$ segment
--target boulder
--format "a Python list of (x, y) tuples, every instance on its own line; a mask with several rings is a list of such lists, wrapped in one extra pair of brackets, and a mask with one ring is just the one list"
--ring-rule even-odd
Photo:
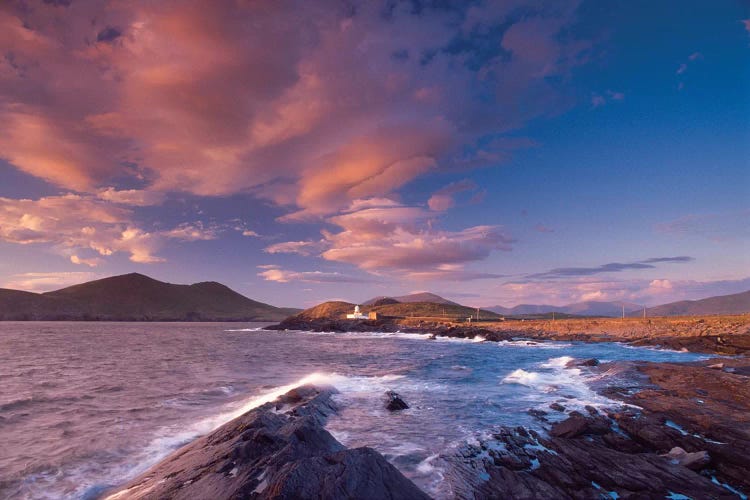
[(402, 398), (399, 394), (394, 391), (386, 391), (387, 400), (385, 405), (386, 409), (392, 412), (407, 409), (410, 407)]
[(566, 408), (562, 405), (556, 402), (553, 402), (553, 403), (549, 405), (549, 408), (555, 411), (562, 412), (564, 412)]

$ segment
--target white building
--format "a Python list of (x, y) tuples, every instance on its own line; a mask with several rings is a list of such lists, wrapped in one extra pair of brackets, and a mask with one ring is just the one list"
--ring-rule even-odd
[(346, 317), (348, 319), (368, 319), (368, 316), (361, 313), (359, 305), (356, 305), (354, 311), (352, 314), (347, 314)]

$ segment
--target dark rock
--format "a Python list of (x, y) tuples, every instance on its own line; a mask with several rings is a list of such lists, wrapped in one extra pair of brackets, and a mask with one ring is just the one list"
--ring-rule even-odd
[(580, 360), (576, 359), (569, 361), (566, 365), (567, 368), (576, 367), (576, 366), (585, 367), (592, 367), (600, 365), (600, 361), (594, 358), (590, 358), (588, 359)]
[(279, 399), (250, 411), (180, 449), (121, 489), (122, 499), (168, 499), (301, 498), (305, 499), (320, 498), (343, 499), (356, 498), (419, 499), (429, 498), (377, 452), (369, 448), (346, 449), (323, 427), (326, 417), (336, 410), (330, 398), (335, 390), (304, 387), (291, 391)]
[(556, 402), (554, 402), (548, 406), (554, 411), (563, 412), (567, 409), (564, 406)]
[(385, 408), (390, 411), (398, 411), (408, 409), (409, 405), (405, 402), (399, 394), (393, 391), (386, 391), (387, 400)]
[(554, 425), (550, 431), (550, 434), (555, 437), (568, 438), (573, 438), (583, 434), (589, 426), (589, 422), (584, 416), (574, 415), (567, 419)]

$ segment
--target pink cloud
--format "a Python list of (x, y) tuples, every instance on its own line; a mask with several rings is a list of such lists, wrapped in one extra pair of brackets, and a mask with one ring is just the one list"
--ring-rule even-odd
[[(0, 13), (0, 48), (15, 55), (13, 64), (2, 63), (0, 87), (5, 99), (0, 107), (0, 152), (18, 169), (63, 187), (84, 192), (102, 192), (109, 200), (141, 206), (158, 203), (158, 198), (109, 187), (127, 176), (150, 192), (184, 191), (202, 195), (224, 195), (246, 191), (295, 208), (289, 219), (315, 218), (335, 213), (357, 198), (389, 196), (413, 179), (438, 168), (506, 161), (505, 151), (479, 152), (470, 162), (461, 156), (463, 144), (476, 144), (478, 138), (517, 129), (533, 118), (561, 111), (566, 105), (545, 78), (564, 74), (584, 61), (588, 44), (558, 35), (573, 21), (574, 2), (534, 10), (538, 14), (510, 24), (501, 41), (512, 57), (490, 59), (478, 70), (465, 65), (461, 56), (440, 50), (463, 29), (481, 29), (492, 18), (497, 25), (507, 21), (515, 7), (474, 6), (465, 14), (428, 8), (418, 14), (399, 6), (386, 21), (376, 4), (364, 3), (354, 13), (314, 2), (220, 3), (192, 0), (175, 9), (153, 2), (73, 2), (67, 8), (42, 3), (29, 10), (11, 7)], [(490, 113), (481, 98), (455, 101), (448, 96), (493, 95), (503, 113)], [(316, 19), (315, 23), (287, 22), (292, 9), (300, 19)], [(428, 65), (421, 62), (418, 54), (435, 53)], [(403, 59), (391, 56), (404, 51)]]
[(444, 211), (455, 206), (455, 198), (458, 194), (469, 191), (475, 191), (479, 188), (473, 181), (466, 179), (449, 184), (437, 191), (429, 198), (428, 203), (429, 208), (434, 211)]

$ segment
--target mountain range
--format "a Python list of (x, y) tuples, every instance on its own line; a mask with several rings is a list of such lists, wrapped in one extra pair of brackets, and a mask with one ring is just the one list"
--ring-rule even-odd
[(618, 317), (622, 315), (624, 309), (626, 315), (631, 312), (642, 310), (642, 306), (634, 303), (626, 302), (619, 302), (583, 301), (562, 306), (523, 304), (511, 308), (500, 306), (494, 306), (486, 309), (508, 316), (531, 315), (536, 315), (554, 312), (580, 316), (595, 316)]
[(250, 299), (217, 282), (204, 282), (187, 285), (165, 283), (138, 273), (133, 273), (97, 280), (41, 294), (0, 288), (0, 320), (94, 320), (117, 321), (278, 321), (298, 312), (299, 309), (276, 307)]
[(740, 293), (728, 295), (711, 297), (699, 300), (688, 300), (675, 302), (648, 308), (645, 313), (649, 316), (680, 316), (703, 315), (726, 315), (741, 314), (750, 312), (750, 291), (745, 291)]

